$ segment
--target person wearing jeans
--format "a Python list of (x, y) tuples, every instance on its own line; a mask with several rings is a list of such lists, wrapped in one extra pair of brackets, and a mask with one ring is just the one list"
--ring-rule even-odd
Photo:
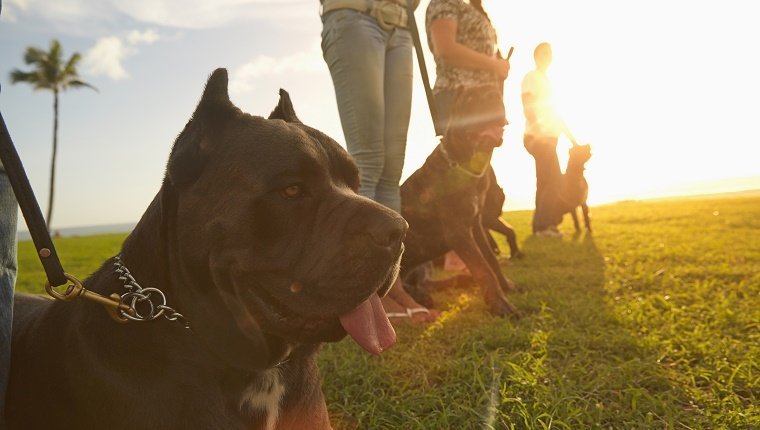
[[(322, 53), (332, 78), (347, 150), (358, 166), (360, 178), (359, 193), (399, 213), (401, 205), (399, 184), (404, 164), (407, 135), (411, 112), (413, 69), (413, 42), (407, 14), (406, 0), (322, 0)], [(387, 296), (382, 302), (391, 315), (407, 315), (416, 322), (432, 321), (438, 315), (423, 307), (404, 291), (398, 279)]]
[(359, 193), (398, 212), (400, 208), (399, 184), (404, 162), (407, 133), (411, 112), (413, 51), (412, 38), (408, 29), (400, 27), (385, 29), (381, 27), (376, 18), (367, 13), (352, 9), (342, 8), (323, 14), (322, 48), (324, 57), (333, 80), (340, 117), (348, 152), (357, 163), (361, 179)]
[(4, 418), (5, 394), (8, 381), (10, 362), (10, 350), (13, 297), (13, 291), (15, 284), (17, 268), (16, 248), (17, 244), (16, 230), (18, 211), (18, 205), (7, 175), (0, 162), (0, 429), (5, 429)]

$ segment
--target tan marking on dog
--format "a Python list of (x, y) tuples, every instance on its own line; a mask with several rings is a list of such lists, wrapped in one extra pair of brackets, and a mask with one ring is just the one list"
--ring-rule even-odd
[(282, 399), (285, 391), (285, 387), (282, 383), (282, 377), (279, 368), (274, 368), (263, 371), (260, 375), (259, 379), (256, 383), (252, 384), (244, 391), (240, 405), (241, 409), (245, 407), (255, 410), (264, 411), (266, 423), (264, 428), (267, 430), (274, 430), (278, 421), (280, 410), (280, 402)]

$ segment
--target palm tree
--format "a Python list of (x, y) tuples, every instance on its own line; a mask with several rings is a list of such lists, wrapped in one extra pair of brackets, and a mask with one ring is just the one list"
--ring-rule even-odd
[(76, 88), (87, 87), (97, 91), (95, 87), (80, 79), (76, 68), (81, 58), (80, 53), (75, 53), (64, 63), (61, 45), (59, 41), (54, 39), (51, 42), (49, 51), (33, 47), (28, 47), (23, 58), (26, 65), (34, 67), (31, 71), (24, 71), (17, 69), (11, 70), (10, 77), (12, 83), (27, 83), (33, 86), (34, 90), (49, 90), (53, 92), (54, 98), (54, 104), (53, 143), (48, 210), (46, 223), (49, 231), (52, 217), (57, 148), (59, 93), (70, 88)]

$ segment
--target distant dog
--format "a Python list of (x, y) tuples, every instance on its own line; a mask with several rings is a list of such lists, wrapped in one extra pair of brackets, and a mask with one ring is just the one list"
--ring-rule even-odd
[[(320, 342), (339, 340), (347, 334), (368, 351), (378, 354), (396, 340), (378, 297), (386, 292), (397, 276), (406, 224), (398, 214), (355, 193), (360, 182), (356, 165), (334, 140), (298, 120), (286, 91), (268, 119), (245, 114), (229, 101), (227, 71), (221, 68), (212, 74), (193, 116), (175, 142), (160, 191), (121, 248), (120, 257), (111, 259), (84, 282), (86, 289), (106, 296), (123, 295), (145, 314), (159, 311), (160, 299), (185, 317), (192, 331), (168, 320), (116, 324), (98, 304), (81, 299), (68, 303), (17, 294), (15, 300), (11, 366), (6, 415), (10, 429), (330, 429), (330, 425), (315, 359)], [(162, 307), (159, 313), (174, 317), (174, 313)], [(146, 294), (157, 304), (148, 304)]]
[[(488, 170), (488, 175), (490, 179), (489, 187), (486, 194), (481, 216), (483, 225), (488, 230), (492, 230), (502, 234), (506, 237), (510, 250), (510, 259), (518, 259), (524, 257), (518, 246), (516, 233), (513, 227), (504, 220), (502, 216), (503, 212), (503, 207), (506, 198), (503, 190), (497, 182), (494, 170), (491, 166)], [(495, 254), (499, 255), (501, 251), (489, 231), (487, 238)]]
[[(501, 93), (496, 87), (469, 89), (461, 93), (453, 105), (447, 130), (441, 141), (422, 166), (401, 185), (402, 215), (409, 224), (401, 267), (403, 275), (421, 265), (453, 249), (465, 263), (476, 282), (482, 287), (485, 299), (492, 313), (499, 315), (518, 315), (517, 309), (506, 298), (504, 290), (515, 290), (515, 285), (503, 275), (492, 249), (488, 242), (481, 218), (492, 175), (488, 173), (492, 151), (502, 143), (503, 128), (506, 123)], [(426, 305), (432, 302), (426, 291), (412, 289), (408, 292), (419, 302)]]
[(588, 184), (584, 176), (585, 164), (591, 157), (591, 145), (574, 145), (569, 151), (569, 158), (565, 172), (560, 178), (557, 184), (553, 186), (547, 186), (540, 198), (540, 202), (545, 208), (555, 225), (561, 224), (564, 214), (570, 213), (573, 219), (575, 231), (581, 231), (576, 208), (581, 207), (586, 229), (591, 233), (592, 230), (587, 202), (588, 192)]

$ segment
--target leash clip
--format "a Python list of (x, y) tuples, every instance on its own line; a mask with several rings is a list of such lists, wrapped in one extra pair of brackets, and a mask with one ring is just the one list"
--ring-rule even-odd
[(87, 300), (95, 302), (102, 305), (113, 320), (119, 323), (125, 323), (129, 320), (121, 315), (134, 315), (135, 311), (127, 305), (122, 302), (120, 297), (115, 293), (108, 297), (86, 289), (80, 280), (72, 275), (64, 272), (64, 277), (71, 282), (63, 293), (56, 291), (49, 281), (46, 281), (45, 288), (48, 294), (55, 299), (60, 301), (69, 302), (81, 297)]

